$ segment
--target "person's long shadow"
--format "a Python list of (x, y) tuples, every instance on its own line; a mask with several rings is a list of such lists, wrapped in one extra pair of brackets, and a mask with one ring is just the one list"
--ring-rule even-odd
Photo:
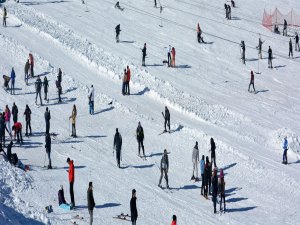
[(238, 198), (231, 198), (226, 200), (227, 203), (236, 202), (246, 200), (249, 198), (240, 197)]
[(185, 186), (177, 188), (169, 188), (172, 190), (190, 190), (199, 189), (200, 187), (196, 185), (185, 185)]
[(150, 164), (146, 165), (139, 165), (135, 166), (131, 165), (126, 165), (119, 167), (122, 169), (132, 168), (139, 169), (144, 169), (151, 168), (156, 164)]
[(94, 115), (100, 114), (106, 112), (110, 111), (114, 109), (114, 106), (110, 106), (109, 108), (103, 109), (94, 113)]
[(223, 170), (224, 171), (229, 169), (237, 165), (237, 163), (234, 163), (230, 164), (226, 166), (225, 166), (222, 168)]
[(138, 92), (139, 93), (131, 94), (132, 95), (140, 95), (138, 96), (143, 95), (146, 93), (150, 91), (151, 90), (147, 87), (146, 86), (143, 90)]
[(234, 208), (230, 208), (228, 209), (227, 207), (226, 212), (243, 212), (252, 210), (258, 207), (256, 206), (251, 206), (253, 207), (248, 207)]
[(121, 206), (121, 204), (119, 203), (106, 203), (102, 205), (98, 205), (94, 207), (97, 208), (101, 208), (99, 209), (104, 208), (109, 208)]
[(162, 156), (164, 154), (160, 152), (161, 153), (151, 153), (150, 155), (146, 156), (147, 158), (150, 157), (150, 158), (156, 156)]

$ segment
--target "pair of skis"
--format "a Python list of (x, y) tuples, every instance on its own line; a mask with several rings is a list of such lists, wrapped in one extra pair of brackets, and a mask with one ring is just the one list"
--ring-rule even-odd
[(127, 221), (131, 221), (130, 217), (131, 218), (132, 217), (127, 214), (122, 213), (118, 215), (113, 217), (115, 219), (123, 220)]

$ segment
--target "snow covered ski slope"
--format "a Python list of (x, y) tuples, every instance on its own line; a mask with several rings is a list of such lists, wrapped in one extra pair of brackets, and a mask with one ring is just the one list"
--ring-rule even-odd
[[(12, 166), (0, 155), (0, 224), (42, 224), (65, 225), (74, 221), (78, 224), (88, 224), (87, 194), (88, 184), (92, 181), (96, 206), (94, 210), (94, 224), (99, 225), (129, 224), (130, 222), (113, 218), (122, 213), (130, 214), (131, 189), (137, 190), (138, 224), (171, 224), (172, 215), (177, 214), (177, 224), (191, 225), (206, 224), (299, 224), (300, 195), (298, 189), (300, 185), (299, 169), (300, 155), (300, 115), (299, 84), (300, 52), (294, 51), (294, 58), (288, 58), (290, 37), (295, 48), (294, 29), (289, 28), (287, 37), (272, 33), (261, 25), (263, 10), (272, 10), (277, 7), (284, 12), (293, 9), (300, 14), (300, 5), (291, 0), (236, 1), (236, 8), (232, 8), (232, 20), (225, 19), (224, 2), (201, 0), (161, 0), (162, 12), (154, 6), (153, 0), (124, 0), (119, 2), (124, 11), (116, 9), (114, 0), (86, 0), (84, 5), (80, 0), (25, 0), (18, 3), (11, 0), (1, 4), (1, 10), (5, 5), (8, 14), (7, 27), (0, 27), (0, 75), (9, 75), (13, 66), (16, 72), (16, 94), (12, 95), (4, 89), (0, 90), (0, 112), (15, 102), (19, 109), (19, 118), (25, 134), (25, 119), (23, 115), (27, 103), (32, 110), (32, 136), (24, 137), (24, 145), (14, 144), (12, 150), (30, 169), (27, 173)], [(201, 182), (190, 181), (193, 172), (192, 155), (194, 145), (197, 140), (200, 154), (210, 157), (210, 137), (215, 139), (217, 167), (224, 169), (226, 186), (226, 214), (213, 214), (213, 202), (200, 196)], [(35, 104), (35, 79), (30, 79), (27, 87), (24, 81), (24, 65), (31, 51), (35, 60), (35, 74), (49, 79), (49, 102), (40, 107)], [(57, 192), (62, 184), (64, 188), (66, 201), (70, 202), (67, 157), (75, 161), (75, 181), (74, 186), (76, 210), (66, 211), (58, 206)], [(52, 140), (52, 170), (46, 170), (48, 161), (45, 151), (45, 126), (44, 113), (47, 106), (51, 112), (50, 132), (57, 134)], [(169, 189), (159, 189), (160, 161), (165, 148), (169, 153)], [(118, 168), (113, 150), (113, 140), (117, 127), (123, 139), (121, 168)], [(138, 144), (136, 138), (136, 130), (139, 120), (144, 130), (145, 159), (138, 157)], [(121, 94), (123, 73), (128, 64), (131, 70), (130, 95), (125, 96)], [(168, 67), (162, 62), (167, 58), (167, 49), (169, 45), (176, 47), (176, 68)], [(58, 104), (58, 98), (55, 84), (58, 68), (62, 68), (62, 103)], [(92, 84), (95, 89), (95, 115), (89, 115), (88, 92)], [(164, 119), (161, 115), (167, 105), (171, 115), (171, 133), (164, 133)], [(282, 165), (282, 140), (287, 135), (289, 143), (288, 165)], [(70, 137), (72, 108), (75, 103), (77, 110), (76, 126), (77, 138)], [(255, 93), (248, 92), (251, 70), (255, 71)], [(240, 49), (241, 39), (246, 43), (246, 65), (242, 64)], [(258, 61), (257, 49), (259, 33), (263, 42), (263, 58)], [(201, 27), (205, 44), (198, 44), (196, 34), (197, 22)], [(268, 69), (268, 46), (273, 49), (273, 69)], [(142, 52), (143, 44), (147, 43), (146, 67), (142, 67)], [(121, 24), (120, 43), (115, 42), (115, 26)], [(53, 212), (46, 213), (45, 206), (53, 206)]]

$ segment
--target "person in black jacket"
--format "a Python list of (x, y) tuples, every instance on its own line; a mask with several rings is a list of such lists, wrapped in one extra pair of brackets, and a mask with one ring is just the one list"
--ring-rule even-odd
[(5, 146), (5, 130), (7, 130), (7, 128), (5, 122), (5, 117), (4, 119), (5, 114), (4, 112), (2, 113), (0, 113), (0, 142), (4, 148)]
[(162, 187), (161, 185), (162, 179), (164, 174), (165, 176), (165, 177), (167, 188), (169, 188), (168, 179), (168, 175), (169, 163), (167, 150), (165, 148), (164, 152), (163, 156), (162, 156), (160, 165), (161, 175), (160, 177), (158, 186), (161, 187)]
[(211, 151), (210, 149), (211, 153), (211, 165), (214, 161), (214, 167), (216, 167), (216, 159), (215, 150), (216, 148), (215, 143), (213, 138), (211, 138), (210, 141), (211, 147)]
[(130, 201), (130, 205), (131, 217), (132, 225), (136, 225), (136, 222), (138, 217), (138, 213), (136, 203), (137, 198), (136, 197), (136, 191), (134, 188), (132, 191), (132, 197)]
[(92, 182), (89, 182), (89, 186), (87, 192), (87, 201), (88, 209), (90, 217), (90, 220), (89, 225), (92, 225), (93, 221), (93, 210), (95, 206), (95, 204), (93, 194), (93, 187)]
[(116, 41), (118, 44), (119, 40), (119, 36), (121, 29), (120, 28), (120, 24), (119, 24), (115, 27), (116, 35)]
[(242, 53), (241, 54), (241, 58), (244, 65), (245, 63), (245, 43), (242, 39), (240, 46), (241, 46)]
[(162, 113), (164, 118), (164, 132), (167, 132), (166, 126), (168, 126), (169, 130), (170, 133), (170, 114), (168, 109), (166, 105), (165, 107), (165, 114)]
[[(26, 125), (26, 131), (25, 136), (30, 135), (32, 135), (31, 122), (31, 111), (28, 105), (26, 105), (26, 108), (24, 113), (25, 117)], [(29, 135), (28, 133), (28, 127), (30, 131)]]
[(289, 59), (291, 54), (292, 58), (293, 58), (293, 49), (292, 40), (290, 37), (289, 46)]
[(28, 85), (29, 73), (30, 66), (29, 59), (28, 59), (25, 64), (24, 70), (25, 76), (25, 81), (26, 85)]
[(51, 152), (51, 138), (49, 133), (47, 133), (45, 137), (45, 147), (49, 162), (48, 165), (48, 169), (52, 169), (51, 158), (51, 154), (50, 156)]
[(49, 99), (47, 98), (48, 88), (49, 86), (47, 77), (45, 75), (43, 83), (44, 91), (44, 100), (45, 100)]
[(299, 37), (297, 32), (294, 38), (295, 40), (295, 50), (296, 52), (298, 48), (298, 51), (300, 51), (299, 41)]
[(140, 149), (142, 146), (143, 153), (144, 158), (145, 156), (144, 146), (143, 142), (144, 138), (144, 134), (143, 127), (142, 127), (140, 122), (139, 121), (138, 126), (136, 131), (136, 135), (138, 143), (138, 154), (140, 157)]
[(216, 210), (216, 206), (218, 191), (218, 184), (217, 169), (215, 168), (213, 172), (212, 185), (212, 198), (214, 210), (214, 213), (218, 212)]
[(12, 151), (13, 141), (10, 141), (10, 142), (7, 147), (7, 152), (6, 153), (8, 161), (11, 163), (11, 159)]
[(273, 68), (272, 65), (272, 58), (273, 60), (272, 50), (270, 46), (269, 45), (268, 54), (268, 68)]
[(50, 109), (49, 111), (47, 106), (46, 108), (46, 111), (44, 115), (46, 124), (46, 134), (49, 134), (50, 128), (50, 118), (51, 120)]
[(142, 50), (142, 66), (147, 66), (145, 64), (145, 60), (147, 53), (146, 52), (147, 50), (146, 43), (144, 43), (144, 46)]
[(15, 124), (18, 120), (18, 108), (15, 103), (14, 101), (12, 108), (13, 121)]
[(122, 137), (120, 133), (118, 132), (118, 128), (116, 128), (116, 132), (114, 138), (114, 142), (113, 153), (114, 155), (114, 150), (116, 150), (116, 154), (117, 164), (120, 169), (121, 152), (122, 144)]

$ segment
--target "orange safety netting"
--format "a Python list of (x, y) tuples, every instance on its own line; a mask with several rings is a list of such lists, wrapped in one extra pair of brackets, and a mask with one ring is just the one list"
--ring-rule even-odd
[(272, 30), (272, 27), (276, 25), (281, 25), (282, 27), (284, 23), (284, 19), (286, 19), (288, 26), (299, 27), (300, 27), (300, 15), (296, 14), (294, 10), (292, 10), (287, 14), (285, 15), (283, 14), (276, 8), (272, 14), (268, 14), (265, 9), (264, 11), (262, 25), (270, 30)]

